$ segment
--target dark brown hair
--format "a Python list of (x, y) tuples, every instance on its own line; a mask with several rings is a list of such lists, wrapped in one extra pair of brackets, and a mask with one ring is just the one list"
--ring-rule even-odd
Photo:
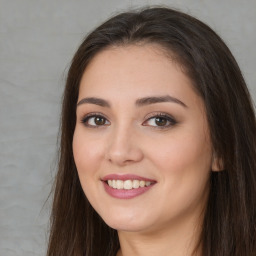
[(108, 47), (140, 43), (153, 43), (158, 45), (167, 52), (171, 53), (184, 69), (193, 82), (194, 88), (204, 101), (215, 155), (221, 159), (224, 170), (219, 172), (211, 172), (209, 198), (207, 204), (199, 243), (204, 256), (256, 256), (256, 129), (255, 114), (249, 93), (240, 70), (229, 49), (217, 34), (206, 25), (198, 20), (186, 14), (167, 8), (147, 8), (142, 10), (123, 13), (113, 17), (97, 28), (86, 37), (77, 51), (72, 61), (68, 74), (63, 100), (60, 147), (59, 167), (55, 184), (55, 190), (51, 221), (51, 229), (47, 256), (68, 256), (72, 255), (81, 256), (114, 256), (119, 248), (117, 232), (106, 225), (92, 207), (84, 194), (80, 184), (72, 152), (72, 142), (76, 119), (76, 107), (81, 77), (91, 59), (98, 53)]

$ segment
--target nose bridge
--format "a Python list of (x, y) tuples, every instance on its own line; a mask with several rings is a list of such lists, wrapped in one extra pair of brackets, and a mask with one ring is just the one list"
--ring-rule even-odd
[(107, 155), (109, 161), (116, 164), (120, 165), (124, 165), (131, 162), (135, 162), (140, 161), (143, 157), (143, 151), (142, 153), (141, 147), (139, 143), (139, 137), (134, 126), (125, 121), (122, 121), (124, 122), (115, 125), (112, 130), (110, 135), (109, 136)]

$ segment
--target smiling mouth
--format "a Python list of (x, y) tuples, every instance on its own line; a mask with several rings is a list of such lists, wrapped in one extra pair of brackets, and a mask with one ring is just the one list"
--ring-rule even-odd
[(110, 187), (114, 189), (121, 190), (121, 189), (128, 190), (136, 189), (141, 188), (147, 187), (151, 185), (156, 182), (154, 182), (141, 180), (107, 180), (106, 183)]
[(105, 190), (107, 194), (114, 198), (121, 199), (131, 199), (141, 195), (152, 189), (157, 182), (158, 181), (154, 180), (144, 177), (132, 174), (122, 174), (124, 175), (116, 174), (110, 174), (100, 179), (103, 183)]

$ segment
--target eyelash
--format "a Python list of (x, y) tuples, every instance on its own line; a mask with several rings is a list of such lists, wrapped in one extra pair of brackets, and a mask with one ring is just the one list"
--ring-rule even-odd
[[(143, 123), (148, 122), (153, 119), (160, 118), (158, 117), (165, 119), (168, 123), (168, 125), (160, 126), (150, 126), (156, 129), (166, 129), (177, 124), (177, 122), (173, 117), (168, 114), (160, 112), (158, 113), (151, 114), (151, 116), (146, 118), (148, 119), (142, 123), (143, 126), (148, 126)], [(109, 122), (105, 116), (100, 113), (90, 113), (82, 118), (81, 123), (83, 123), (86, 127), (93, 128), (99, 128), (102, 126), (107, 126), (110, 124), (98, 125), (92, 125), (88, 124), (88, 122), (90, 119), (91, 118), (96, 118), (98, 117), (103, 119), (108, 122)]]

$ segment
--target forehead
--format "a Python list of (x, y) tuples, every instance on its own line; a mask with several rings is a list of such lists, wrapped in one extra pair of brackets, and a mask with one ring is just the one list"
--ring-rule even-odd
[(112, 97), (127, 98), (142, 97), (154, 95), (162, 95), (171, 94), (180, 97), (188, 96), (195, 98), (196, 96), (190, 79), (182, 70), (180, 65), (175, 61), (159, 46), (146, 44), (148, 45), (138, 45), (118, 46), (105, 49), (96, 55), (91, 61), (87, 67), (82, 77), (80, 85), (79, 98), (83, 96), (96, 96), (103, 95), (110, 98)]

